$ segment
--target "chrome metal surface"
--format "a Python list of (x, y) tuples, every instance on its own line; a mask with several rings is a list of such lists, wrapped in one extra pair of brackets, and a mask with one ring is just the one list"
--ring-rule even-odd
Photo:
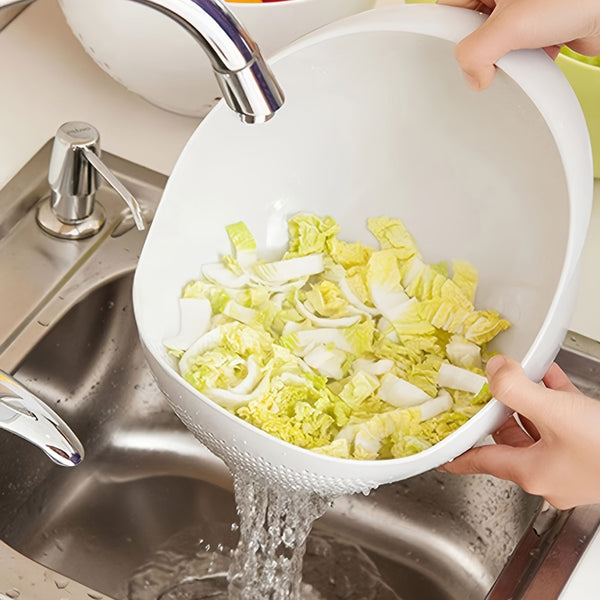
[[(231, 491), (231, 477), (222, 463), (198, 443), (169, 408), (146, 365), (139, 343), (131, 306), (132, 275), (143, 240), (112, 191), (101, 186), (108, 222), (99, 236), (82, 242), (57, 240), (43, 234), (34, 223), (35, 202), (48, 193), (42, 184), (50, 148), (48, 144), (0, 194), (0, 205), (8, 221), (0, 224), (0, 276), (11, 272), (23, 291), (22, 304), (29, 306), (9, 321), (0, 320), (0, 364), (34, 393), (53, 400), (50, 406), (79, 434), (86, 448), (86, 460), (76, 469), (58, 469), (23, 439), (0, 432), (0, 596), (10, 591), (1, 587), (20, 571), (27, 578), (37, 562), (41, 571), (51, 570), (46, 598), (51, 598), (57, 576), (63, 584), (77, 583), (118, 600), (131, 599), (135, 579), (184, 537), (192, 542), (193, 552), (225, 550), (235, 544), (235, 508)], [(371, 596), (379, 600), (396, 597), (405, 600), (532, 600), (555, 600), (599, 523), (600, 509), (596, 506), (564, 512), (543, 510), (543, 503), (514, 485), (484, 476), (461, 477), (433, 472), (373, 491), (369, 496), (340, 497), (315, 527), (311, 540), (327, 534), (338, 540), (359, 545), (391, 593)], [(152, 214), (167, 178), (107, 154), (106, 162), (142, 201), (147, 216)], [(589, 352), (598, 346), (571, 333), (576, 351), (566, 344), (558, 359), (579, 383), (600, 370), (600, 356)], [(342, 586), (357, 568), (353, 563), (336, 565), (329, 575)], [(41, 268), (35, 265), (47, 255), (54, 257)], [(25, 248), (37, 248), (37, 254), (19, 254)]]
[(34, 0), (23, 0), (20, 4), (2, 9), (0, 9), (0, 31), (3, 29), (26, 8), (27, 4), (31, 3)]
[(100, 203), (95, 202), (91, 213), (79, 222), (65, 223), (58, 218), (52, 208), (51, 196), (39, 204), (36, 218), (39, 226), (47, 233), (56, 237), (64, 239), (81, 240), (94, 236), (102, 229), (106, 220), (105, 213), (103, 208)]
[[(204, 49), (211, 62), (215, 76), (228, 105), (247, 123), (261, 123), (271, 118), (284, 102), (283, 92), (260, 52), (259, 48), (236, 18), (220, 0), (131, 0), (155, 9), (181, 25)], [(25, 0), (0, 0), (0, 8), (21, 4)]]
[(0, 0), (0, 10), (8, 9), (10, 7), (21, 7), (36, 0)]
[(129, 208), (135, 224), (138, 230), (145, 230), (145, 225), (141, 209), (136, 199), (102, 161), (97, 153), (88, 147), (83, 147), (82, 150), (84, 155), (87, 160), (104, 179), (120, 196)]
[[(0, 538), (17, 550), (68, 577), (120, 600), (127, 598), (130, 579), (170, 538), (190, 529), (212, 547), (231, 547), (235, 539), (230, 526), (236, 519), (230, 477), (223, 464), (200, 445), (172, 413), (146, 366), (137, 340), (130, 299), (131, 276), (125, 276), (99, 288), (68, 313), (29, 354), (16, 372), (34, 391), (60, 399), (55, 406), (81, 435), (87, 450), (86, 462), (67, 476), (38, 461), (29, 448), (18, 445), (19, 439), (0, 439), (0, 455), (20, 456), (21, 469), (0, 466), (0, 489), (6, 490), (6, 481), (28, 481), (3, 494), (0, 515)], [(339, 499), (317, 527), (361, 546), (370, 556), (388, 585), (403, 599), (453, 600), (482, 599), (539, 508), (540, 500), (522, 493), (516, 486), (485, 477), (463, 478), (433, 473), (374, 491), (369, 497), (355, 496)], [(58, 344), (69, 356), (59, 356), (54, 350)]]
[(0, 598), (14, 600), (66, 600), (102, 600), (101, 595), (95, 591), (63, 576), (25, 557), (0, 541)]
[[(47, 179), (52, 143), (50, 140), (15, 177), (0, 192), (0, 281), (13, 284), (10, 297), (5, 294), (0, 311), (0, 367), (10, 373), (35, 344), (72, 305), (74, 301), (88, 293), (91, 288), (132, 269), (135, 265), (144, 240), (144, 233), (135, 229), (133, 221), (119, 196), (111, 189), (103, 185), (98, 189), (97, 196), (106, 210), (106, 224), (97, 236), (79, 241), (63, 240), (45, 234), (36, 223), (36, 208), (49, 194)], [(165, 176), (105, 153), (104, 160), (109, 167), (138, 199), (147, 222), (151, 221), (153, 213), (166, 182)], [(98, 263), (104, 265), (104, 269), (98, 269)]]
[(100, 136), (97, 130), (89, 124), (81, 122), (69, 122), (60, 126), (55, 136), (50, 161), (48, 179), (51, 192), (51, 208), (57, 218), (64, 223), (73, 223), (81, 221), (89, 216), (93, 210), (95, 194), (99, 184), (99, 173), (83, 153), (85, 148), (96, 154), (100, 152)]
[(59, 465), (69, 467), (79, 465), (85, 456), (82, 444), (62, 419), (39, 399), (7, 373), (0, 371), (0, 428), (15, 434), (40, 448), (52, 461)]
[(48, 180), (51, 192), (49, 199), (40, 205), (37, 216), (38, 222), (44, 231), (59, 238), (72, 239), (83, 239), (98, 233), (105, 223), (104, 211), (101, 205), (95, 201), (100, 175), (117, 192), (127, 205), (139, 230), (143, 230), (145, 226), (140, 206), (134, 197), (100, 158), (100, 133), (91, 125), (85, 122), (71, 121), (60, 126), (54, 139), (49, 168)]

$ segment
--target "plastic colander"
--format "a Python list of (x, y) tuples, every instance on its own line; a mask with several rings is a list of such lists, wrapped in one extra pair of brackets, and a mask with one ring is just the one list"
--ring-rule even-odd
[(422, 473), (457, 456), (500, 425), (508, 413), (495, 399), (449, 437), (417, 455), (397, 459), (362, 461), (325, 456), (286, 443), (242, 421), (202, 395), (180, 377), (162, 342), (179, 328), (178, 300), (185, 282), (200, 276), (200, 267), (230, 250), (224, 226), (242, 220), (251, 228), (264, 258), (280, 256), (287, 242), (287, 219), (300, 211), (332, 216), (340, 223), (342, 239), (374, 244), (366, 228), (367, 217), (384, 216), (402, 219), (429, 263), (457, 258), (470, 261), (480, 272), (476, 306), (497, 309), (514, 324), (492, 347), (519, 360), (530, 378), (539, 380), (555, 356), (569, 323), (576, 293), (577, 266), (589, 219), (593, 179), (589, 138), (579, 104), (561, 72), (542, 51), (517, 51), (501, 59), (494, 84), (483, 92), (472, 92), (465, 83), (453, 55), (455, 43), (482, 23), (483, 16), (467, 10), (435, 5), (408, 5), (373, 10), (322, 28), (280, 52), (271, 64), (286, 94), (286, 104), (268, 124), (245, 126), (220, 103), (199, 126), (184, 149), (169, 180), (141, 256), (134, 281), (134, 309), (144, 350), (159, 384), (179, 417), (203, 444), (233, 467), (242, 468), (288, 489), (308, 489), (325, 496), (357, 492)]

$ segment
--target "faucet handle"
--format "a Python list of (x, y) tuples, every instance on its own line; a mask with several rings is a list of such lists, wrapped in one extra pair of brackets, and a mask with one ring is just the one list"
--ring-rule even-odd
[(132, 213), (136, 227), (142, 231), (145, 227), (141, 209), (137, 201), (100, 158), (100, 135), (96, 128), (85, 122), (72, 121), (61, 125), (55, 136), (50, 160), (48, 180), (51, 191), (50, 201), (41, 205), (38, 215), (38, 222), (43, 229), (54, 236), (71, 239), (82, 239), (95, 234), (101, 229), (105, 221), (104, 211), (100, 204), (94, 200), (99, 184), (99, 176), (103, 177), (107, 182), (124, 200)]

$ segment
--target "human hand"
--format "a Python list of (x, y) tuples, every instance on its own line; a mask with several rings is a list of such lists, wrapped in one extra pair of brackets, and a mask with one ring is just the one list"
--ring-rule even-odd
[(556, 58), (561, 45), (566, 45), (576, 52), (591, 56), (600, 55), (600, 2), (596, 0), (438, 0), (438, 3), (474, 9), (490, 15), (484, 24), (458, 44), (455, 51), (457, 59), (470, 86), (478, 90), (486, 88), (492, 82), (495, 72), (494, 63), (509, 51), (527, 48), (544, 48), (552, 58)]
[(515, 482), (528, 492), (543, 497), (556, 508), (565, 509), (580, 505), (600, 502), (600, 402), (584, 395), (574, 386), (558, 365), (553, 364), (543, 378), (544, 387), (529, 380), (518, 363), (504, 356), (496, 355), (489, 360), (486, 371), (493, 396), (518, 413), (526, 432), (512, 415), (493, 435), (496, 444), (474, 448), (438, 469), (442, 471), (463, 474), (485, 473)]

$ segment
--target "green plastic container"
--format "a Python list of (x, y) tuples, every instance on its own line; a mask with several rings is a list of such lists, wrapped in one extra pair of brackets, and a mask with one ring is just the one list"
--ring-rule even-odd
[[(569, 81), (581, 105), (587, 124), (591, 140), (594, 169), (594, 176), (600, 179), (600, 57), (591, 58), (587, 57), (576, 58), (581, 55), (563, 49), (557, 58), (556, 62)], [(590, 64), (594, 62), (598, 64)]]

